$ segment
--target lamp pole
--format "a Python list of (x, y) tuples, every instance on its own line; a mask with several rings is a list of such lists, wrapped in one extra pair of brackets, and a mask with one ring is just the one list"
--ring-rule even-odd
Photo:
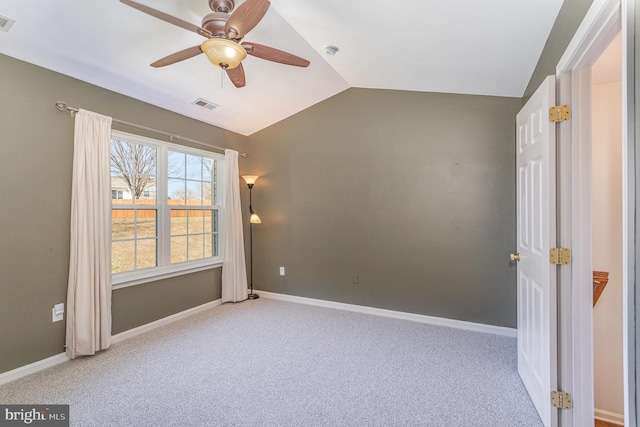
[(248, 186), (250, 193), (250, 201), (249, 205), (250, 219), (250, 292), (248, 295), (248, 299), (252, 300), (254, 299), (258, 299), (259, 295), (253, 292), (253, 248), (252, 227), (254, 223), (258, 224), (262, 222), (261, 221), (257, 214), (253, 211), (252, 206), (252, 189), (255, 183), (259, 176), (243, 176), (243, 178), (246, 182)]

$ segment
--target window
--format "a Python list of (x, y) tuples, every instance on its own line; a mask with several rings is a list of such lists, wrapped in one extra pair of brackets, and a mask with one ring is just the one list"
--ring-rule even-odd
[(162, 142), (124, 133), (113, 131), (111, 145), (112, 223), (112, 272), (114, 285), (139, 283), (150, 278), (168, 277), (175, 274), (207, 268), (221, 263), (219, 222), (223, 213), (220, 196), (220, 177), (224, 159), (222, 155)]

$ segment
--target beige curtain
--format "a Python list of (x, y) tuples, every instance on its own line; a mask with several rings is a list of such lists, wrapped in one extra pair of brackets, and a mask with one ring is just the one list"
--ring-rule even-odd
[(111, 345), (111, 195), (110, 172), (110, 150), (111, 118), (80, 109), (75, 118), (71, 219), (69, 280), (67, 297), (66, 342), (66, 355), (71, 358), (78, 356), (90, 355), (107, 348)]
[(227, 149), (225, 153), (225, 207), (226, 211), (225, 218), (225, 237), (222, 276), (222, 302), (236, 302), (246, 300), (248, 295), (243, 233), (243, 226), (239, 187), (238, 152)]

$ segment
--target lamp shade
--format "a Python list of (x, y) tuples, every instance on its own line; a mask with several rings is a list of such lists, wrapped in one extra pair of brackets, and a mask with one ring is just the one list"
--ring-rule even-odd
[(258, 215), (255, 212), (251, 214), (250, 219), (250, 223), (255, 224), (261, 224), (261, 220)]
[(255, 183), (259, 177), (260, 176), (256, 176), (246, 175), (241, 177), (245, 180), (245, 181), (247, 185), (251, 185), (255, 184)]
[(210, 62), (219, 67), (227, 69), (232, 69), (238, 66), (247, 55), (245, 48), (237, 43), (227, 39), (214, 37), (206, 40), (201, 45), (201, 49), (210, 61)]

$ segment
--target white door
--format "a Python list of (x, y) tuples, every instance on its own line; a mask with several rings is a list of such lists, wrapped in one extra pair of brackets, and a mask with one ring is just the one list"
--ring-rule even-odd
[(545, 426), (557, 426), (557, 410), (551, 407), (550, 393), (557, 385), (557, 362), (556, 269), (549, 261), (549, 248), (555, 246), (555, 207), (555, 124), (549, 122), (549, 109), (555, 99), (555, 79), (549, 75), (517, 115), (517, 144), (516, 149), (517, 171), (517, 246), (520, 260), (517, 264), (517, 297), (518, 313), (517, 326), (518, 348), (518, 371)]

